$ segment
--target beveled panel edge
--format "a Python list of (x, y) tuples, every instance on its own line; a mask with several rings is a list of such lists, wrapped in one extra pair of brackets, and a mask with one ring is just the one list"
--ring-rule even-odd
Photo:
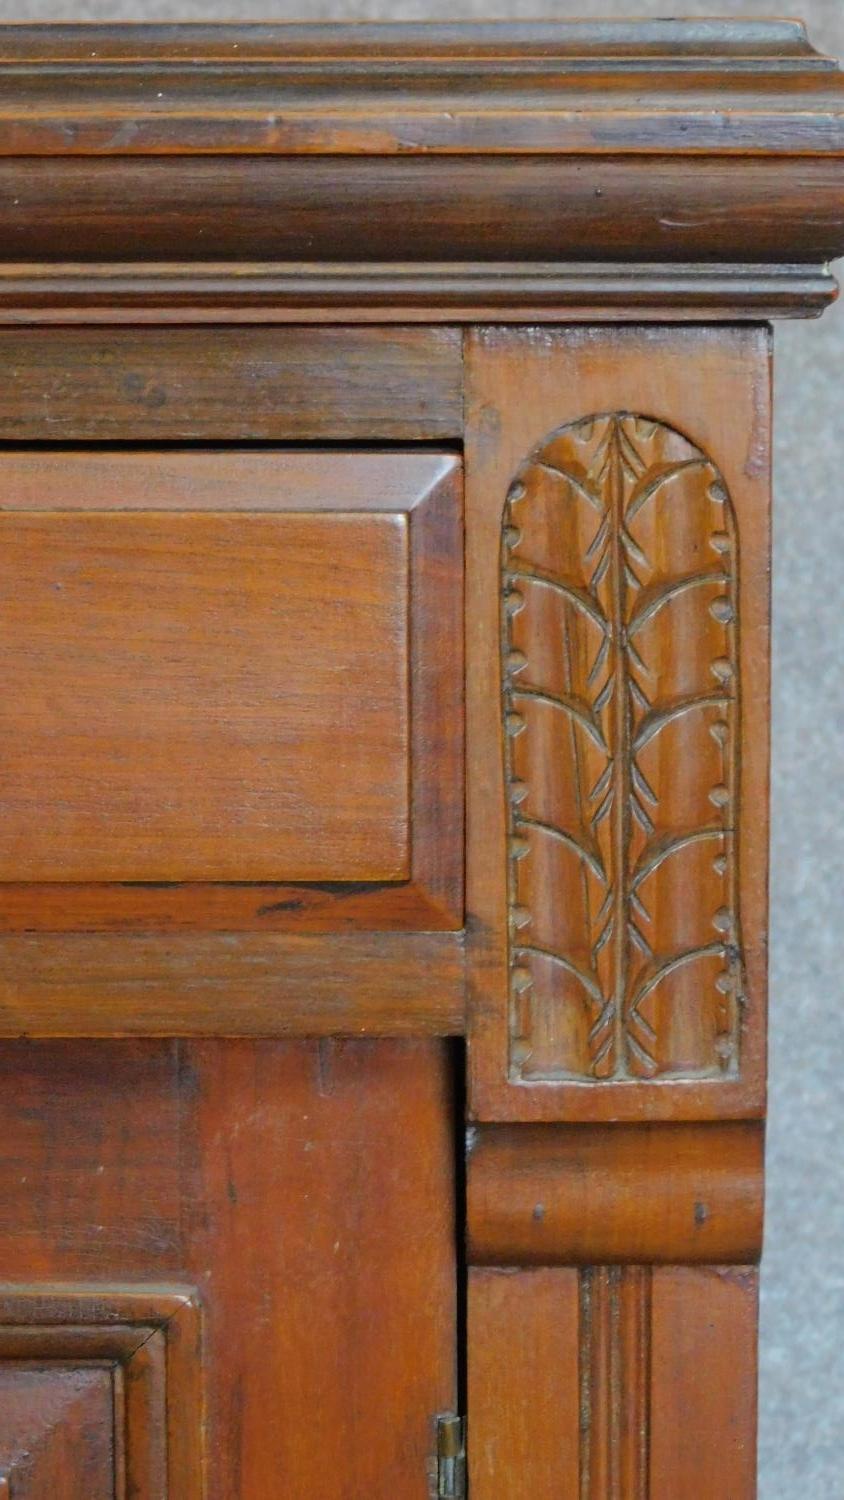
[(464, 478), (462, 457), (430, 454), (440, 460), (423, 493), (417, 492), (409, 503), (410, 533), (409, 568), (410, 609), (409, 638), (411, 727), (410, 772), (411, 883), (426, 913), (418, 925), (429, 929), (462, 930), (465, 922), (465, 713), (464, 690)]
[[(281, 440), (255, 449), (244, 436), (242, 447), (206, 440), (195, 446), (188, 441), (152, 453), (157, 466), (155, 493), (149, 490), (150, 450), (130, 444), (119, 448), (40, 447), (38, 442), (1, 453), (8, 474), (0, 498), (0, 513), (68, 513), (220, 514), (389, 515), (409, 516), (425, 507), (449, 481), (458, 483), (463, 470), (459, 454), (447, 448), (371, 445), (342, 450), (315, 442), (307, 447), (288, 446)], [(116, 495), (106, 487), (108, 472), (120, 478)], [(243, 498), (232, 488), (233, 474), (247, 485)], [(378, 467), (379, 487), (372, 488), (372, 465)]]
[(403, 263), (200, 263), (190, 266), (164, 262), (55, 264), (33, 263), (0, 265), (0, 326), (80, 324), (333, 323), (340, 313), (346, 323), (581, 322), (660, 321), (749, 321), (818, 317), (838, 296), (838, 283), (827, 264), (703, 263), (673, 264), (481, 262)]
[(122, 1394), (114, 1415), (124, 1428), (127, 1491), (145, 1499), (173, 1489), (184, 1500), (203, 1500), (206, 1495), (202, 1303), (196, 1286), (169, 1282), (11, 1281), (0, 1281), (0, 1358), (81, 1364), (100, 1360), (122, 1368)]
[(0, 1283), (0, 1325), (50, 1328), (87, 1326), (116, 1327), (119, 1338), (127, 1326), (163, 1328), (182, 1312), (194, 1320), (200, 1315), (197, 1289), (190, 1284), (163, 1282), (110, 1282), (35, 1280), (24, 1282), (2, 1279)]

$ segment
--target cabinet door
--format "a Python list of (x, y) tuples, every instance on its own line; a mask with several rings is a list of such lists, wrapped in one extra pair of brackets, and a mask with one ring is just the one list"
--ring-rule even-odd
[(455, 1407), (455, 1253), (450, 1044), (437, 1041), (215, 1041), (52, 1041), (5, 1043), (0, 1049), (0, 1128), (4, 1161), (0, 1214), (0, 1491), (25, 1500), (112, 1500), (116, 1496), (142, 1500), (358, 1500), (426, 1500), (432, 1483), (436, 1416)]

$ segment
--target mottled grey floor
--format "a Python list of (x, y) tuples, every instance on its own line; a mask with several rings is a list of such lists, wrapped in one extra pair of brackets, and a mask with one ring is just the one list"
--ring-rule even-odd
[[(764, 1279), (761, 1414), (761, 1500), (834, 1500), (844, 1492), (840, 1461), (844, 1403), (844, 1105), (840, 1088), (844, 1042), (844, 633), (840, 609), (844, 548), (844, 433), (840, 420), (844, 343), (844, 304), (816, 324), (779, 324), (777, 336), (778, 431), (776, 454), (773, 909), (771, 962), (772, 1071), (767, 1242)], [(432, 13), (425, 4), (372, 0), (351, 6), (338, 0), (293, 4), (257, 0), (249, 13), (257, 19), (434, 19), (602, 16), (710, 15), (766, 16), (777, 12), (776, 0), (732, 4), (681, 0), (542, 5), (541, 0), (450, 0)], [(244, 20), (234, 0), (113, 0), (75, 5), (68, 0), (0, 0), (0, 20)], [(844, 0), (797, 0), (792, 11), (807, 20), (815, 43), (844, 58)]]

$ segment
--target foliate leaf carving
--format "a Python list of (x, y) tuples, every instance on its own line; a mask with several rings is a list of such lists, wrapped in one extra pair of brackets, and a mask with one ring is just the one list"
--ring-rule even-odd
[(588, 417), (555, 431), (528, 459), (511, 484), (505, 508), (502, 553), (503, 716), (509, 833), (510, 1069), (515, 1079), (531, 1081), (725, 1077), (738, 1073), (742, 982), (736, 860), (739, 731), (737, 539), (734, 511), (722, 476), (707, 455), (662, 422), (624, 411)]

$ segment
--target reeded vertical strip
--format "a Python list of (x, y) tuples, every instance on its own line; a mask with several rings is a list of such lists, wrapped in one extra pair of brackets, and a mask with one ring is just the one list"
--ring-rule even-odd
[(651, 1269), (640, 1267), (592, 1267), (580, 1273), (580, 1500), (649, 1500), (650, 1385), (650, 1327)]
[(714, 1266), (540, 1267), (527, 1268), (470, 1266), (468, 1308), (468, 1441), (470, 1490), (473, 1500), (754, 1500), (754, 1442), (756, 1411), (755, 1344), (758, 1277), (755, 1268)]

